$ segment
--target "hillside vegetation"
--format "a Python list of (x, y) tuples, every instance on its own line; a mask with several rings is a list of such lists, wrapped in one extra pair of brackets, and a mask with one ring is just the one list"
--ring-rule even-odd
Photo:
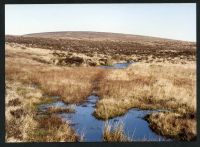
[[(56, 100), (50, 97), (58, 95), (58, 99), (67, 104), (78, 104), (84, 102), (87, 98), (93, 92), (100, 97), (96, 104), (93, 115), (98, 119), (105, 120), (126, 114), (131, 108), (159, 110), (164, 108), (165, 112), (156, 112), (145, 117), (152, 129), (158, 134), (177, 139), (190, 141), (196, 139), (197, 132), (196, 121), (196, 43), (143, 36), (110, 33), (88, 32), (52, 32), (50, 33), (43, 33), (31, 34), (20, 36), (6, 36), (5, 52), (6, 106), (6, 141), (11, 142), (20, 141), (25, 142), (29, 141), (34, 142), (38, 141), (45, 142), (66, 141), (64, 142), (78, 141), (82, 141), (82, 136), (77, 134), (69, 122), (64, 122), (54, 114), (63, 112), (68, 113), (75, 113), (74, 109), (62, 109), (58, 107), (49, 108), (46, 113), (41, 113), (38, 108), (39, 105), (55, 102)], [(111, 124), (106, 124), (103, 133), (102, 141), (135, 141), (123, 132), (123, 125), (111, 126)], [(127, 62), (136, 62), (125, 69), (110, 69), (95, 67), (101, 65), (106, 66), (110, 66), (114, 63)]]
[(82, 53), (90, 57), (101, 55), (106, 59), (109, 60), (126, 61), (163, 62), (178, 63), (182, 62), (183, 64), (187, 61), (194, 61), (195, 59), (196, 44), (192, 42), (179, 41), (175, 40), (164, 39), (151, 37), (138, 36), (121, 34), (109, 33), (85, 32), (54, 32), (50, 33), (46, 33), (32, 34), (20, 36), (6, 36), (6, 42), (10, 42), (22, 44), (26, 45), (28, 47), (34, 47), (47, 49), (54, 50), (72, 52), (78, 53)]

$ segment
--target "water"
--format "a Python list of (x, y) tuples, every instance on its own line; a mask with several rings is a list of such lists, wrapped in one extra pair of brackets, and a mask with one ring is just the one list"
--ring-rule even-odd
[[(39, 106), (39, 109), (44, 112), (50, 107), (54, 106), (59, 107), (66, 108), (70, 108), (68, 107), (75, 109), (76, 113), (66, 113), (56, 114), (64, 120), (69, 121), (70, 121), (70, 125), (74, 128), (79, 135), (84, 135), (84, 141), (89, 142), (101, 142), (103, 138), (103, 132), (104, 126), (106, 122), (105, 121), (96, 119), (92, 114), (93, 114), (95, 107), (95, 105), (99, 97), (94, 95), (90, 95), (84, 103), (80, 104), (73, 104), (67, 105), (61, 101), (59, 101), (60, 97), (56, 96), (51, 97), (54, 99), (58, 99), (58, 101), (53, 103), (49, 104), (44, 104)], [(146, 116), (146, 115), (155, 112), (162, 111), (160, 110), (150, 110), (130, 109), (125, 115), (113, 118), (108, 120), (109, 124), (113, 125), (119, 122), (123, 122), (124, 126), (124, 130), (126, 134), (127, 135), (132, 138), (136, 141), (148, 140), (153, 141), (170, 141), (170, 139), (166, 139), (165, 137), (157, 135), (157, 134), (152, 131), (149, 127), (149, 123), (142, 118)], [(101, 66), (99, 67), (108, 68), (123, 69), (128, 67), (132, 62), (128, 63), (118, 63), (114, 64), (111, 66)]]
[(55, 102), (47, 104), (43, 104), (39, 106), (39, 110), (41, 111), (45, 111), (44, 112), (50, 107), (58, 107), (62, 108), (66, 108), (70, 107), (68, 106), (64, 103), (62, 101), (58, 101), (56, 102)]
[(128, 67), (129, 65), (134, 63), (135, 62), (131, 62), (127, 63), (116, 63), (111, 66), (101, 66), (99, 67), (108, 68), (120, 69), (124, 69)]
[[(78, 105), (76, 104), (67, 105), (61, 101), (59, 101), (49, 104), (45, 104), (40, 106), (40, 110), (45, 111), (48, 107), (55, 106), (59, 107), (66, 108), (70, 107), (75, 109), (77, 111), (74, 113), (62, 113), (57, 115), (63, 119), (63, 120), (70, 121), (70, 125), (74, 128), (79, 135), (83, 134), (84, 136), (84, 141), (89, 142), (101, 142), (102, 140), (103, 130), (105, 123), (105, 121), (99, 120), (95, 118), (92, 114), (94, 112), (96, 101), (97, 103), (98, 97), (99, 96), (92, 95), (87, 98), (89, 99), (83, 103)], [(109, 119), (108, 122), (113, 125), (114, 124), (118, 122), (123, 122), (125, 132), (128, 136), (133, 137), (134, 141), (148, 140), (155, 141), (162, 141), (167, 139), (163, 137), (158, 135), (151, 130), (147, 121), (144, 120), (143, 117), (148, 114), (155, 112), (157, 110), (148, 110), (130, 109), (125, 115), (113, 118), (114, 119)]]

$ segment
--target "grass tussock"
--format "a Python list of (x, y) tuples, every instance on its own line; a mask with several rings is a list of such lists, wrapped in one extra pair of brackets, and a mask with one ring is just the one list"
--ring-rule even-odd
[(190, 117), (188, 117), (175, 113), (156, 113), (148, 116), (147, 119), (149, 121), (150, 125), (151, 128), (159, 134), (170, 137), (175, 138), (179, 140), (188, 140), (186, 141), (195, 140), (196, 138), (197, 130), (197, 126), (196, 119), (194, 119), (194, 115), (190, 115)]
[(71, 142), (78, 141), (78, 137), (76, 136), (74, 132), (69, 125), (69, 124), (61, 120), (62, 119), (57, 117), (57, 116), (52, 115), (49, 117), (41, 117), (37, 119), (38, 123), (38, 125), (36, 129), (32, 132), (29, 133), (29, 141), (38, 142)]
[(117, 123), (113, 126), (107, 122), (106, 122), (104, 127), (103, 136), (103, 141), (108, 142), (130, 142), (131, 140), (124, 132), (124, 128), (123, 123)]

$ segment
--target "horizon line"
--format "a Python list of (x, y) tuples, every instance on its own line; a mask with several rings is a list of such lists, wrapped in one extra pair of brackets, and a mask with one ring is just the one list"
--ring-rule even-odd
[(84, 32), (99, 33), (107, 33), (114, 34), (129, 35), (136, 36), (145, 37), (149, 37), (161, 39), (172, 40), (176, 41), (180, 41), (191, 42), (196, 43), (196, 41), (186, 40), (176, 39), (170, 38), (166, 38), (158, 36), (143, 35), (139, 34), (131, 34), (127, 33), (113, 32), (97, 31), (93, 31), (89, 30), (91, 31), (52, 31), (40, 32), (36, 32), (24, 34), (19, 34), (21, 35), (17, 34), (6, 34), (5, 32), (5, 37), (6, 35), (9, 36), (7, 35), (14, 36), (22, 36), (34, 34), (50, 33), (54, 33), (69, 32)]

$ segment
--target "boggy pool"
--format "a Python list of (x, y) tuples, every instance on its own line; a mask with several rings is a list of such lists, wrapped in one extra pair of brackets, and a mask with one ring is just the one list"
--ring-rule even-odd
[(122, 69), (126, 68), (131, 64), (136, 63), (134, 62), (131, 62), (127, 63), (116, 63), (110, 66), (100, 66), (98, 67), (107, 68), (118, 69)]
[[(103, 141), (103, 131), (106, 121), (101, 120), (97, 119), (93, 116), (93, 114), (97, 100), (99, 99), (99, 97), (95, 95), (90, 95), (84, 103), (80, 104), (73, 104), (67, 105), (61, 101), (59, 101), (49, 104), (44, 104), (39, 106), (40, 111), (46, 111), (48, 108), (53, 106), (65, 108), (71, 108), (75, 109), (76, 113), (66, 113), (56, 114), (64, 120), (69, 121), (70, 121), (70, 125), (74, 128), (79, 135), (83, 135), (84, 136), (83, 141), (88, 142), (99, 142)], [(166, 139), (165, 137), (158, 135), (152, 131), (149, 127), (149, 126), (148, 122), (143, 119), (146, 115), (155, 112), (162, 111), (160, 110), (145, 110), (135, 109), (136, 108), (129, 110), (125, 115), (113, 118), (108, 120), (109, 124), (113, 125), (117, 123), (118, 122), (123, 122), (124, 126), (124, 130), (127, 136), (131, 137), (134, 141), (170, 141), (170, 139)], [(128, 67), (131, 63), (119, 63), (114, 65), (110, 68), (124, 68)], [(59, 98), (60, 97), (54, 96), (55, 97), (51, 97), (55, 99)]]
[[(92, 114), (94, 112), (96, 101), (97, 103), (98, 97), (99, 96), (92, 95), (87, 98), (89, 99), (83, 103), (78, 105), (76, 104), (67, 105), (61, 101), (58, 101), (50, 104), (46, 104), (42, 105), (39, 107), (41, 111), (46, 111), (48, 108), (53, 106), (65, 108), (72, 108), (76, 110), (76, 112), (74, 113), (66, 113), (56, 114), (64, 120), (69, 121), (70, 121), (70, 125), (74, 128), (79, 135), (83, 134), (84, 138), (84, 141), (89, 142), (101, 142), (103, 138), (103, 131), (106, 121), (100, 120), (95, 118)], [(113, 118), (114, 119), (109, 119), (108, 122), (112, 125), (113, 125), (118, 122), (123, 122), (124, 126), (124, 129), (125, 133), (135, 141), (141, 141), (145, 140), (156, 141), (166, 141), (168, 140), (164, 137), (160, 136), (153, 132), (149, 127), (149, 126), (148, 122), (143, 119), (144, 116), (151, 113), (159, 111), (160, 110), (148, 110), (130, 109), (125, 115)]]

